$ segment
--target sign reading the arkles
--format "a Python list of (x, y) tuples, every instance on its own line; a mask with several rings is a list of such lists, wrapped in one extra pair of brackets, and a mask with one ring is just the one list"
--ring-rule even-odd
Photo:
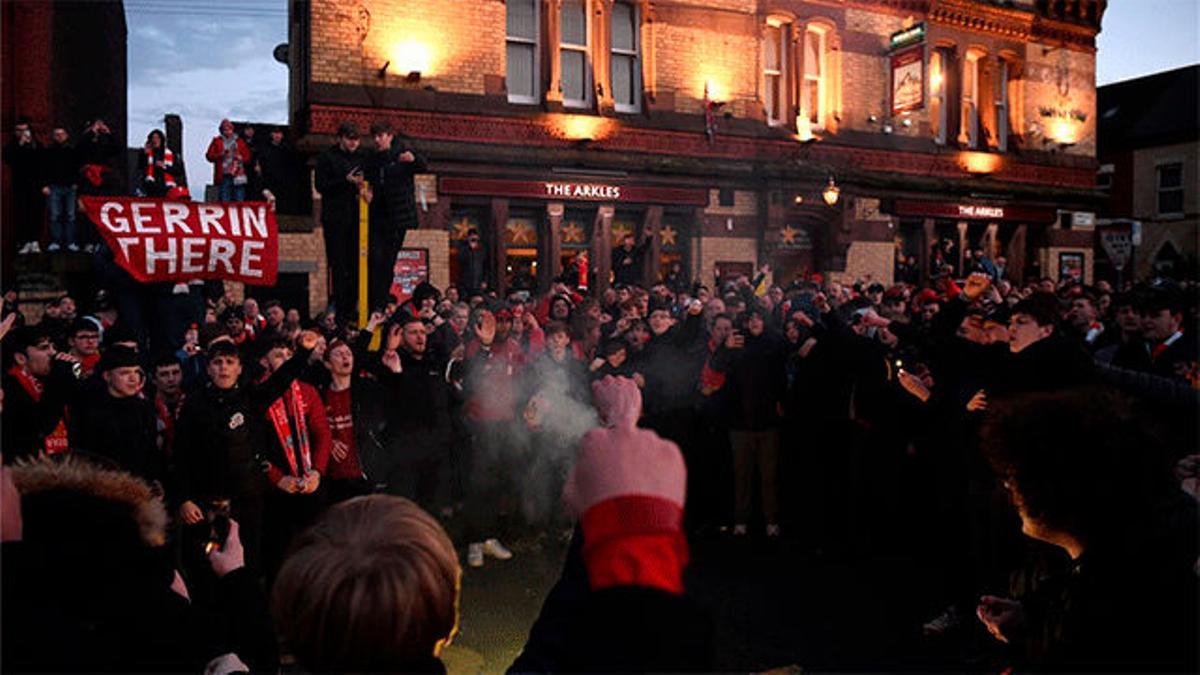
[(139, 282), (185, 282), (197, 279), (221, 279), (268, 286), (275, 284), (278, 268), (278, 233), (275, 215), (266, 202), (218, 203), (196, 203), (132, 197), (97, 197), (85, 196), (80, 198), (85, 211), (95, 223), (118, 264)]
[(892, 114), (898, 114), (918, 110), (924, 107), (925, 77), (924, 46), (919, 45), (891, 55), (891, 74)]
[(708, 204), (708, 191), (702, 188), (665, 187), (621, 184), (604, 182), (551, 180), (531, 181), (473, 178), (445, 177), (440, 180), (440, 191), (449, 194), (578, 201), (670, 204), (702, 206)]

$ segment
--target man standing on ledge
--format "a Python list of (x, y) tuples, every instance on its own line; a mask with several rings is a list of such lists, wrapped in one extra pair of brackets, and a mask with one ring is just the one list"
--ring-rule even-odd
[(369, 308), (374, 311), (384, 309), (389, 301), (397, 252), (402, 248), (407, 231), (418, 226), (414, 195), (414, 175), (426, 170), (426, 162), (398, 139), (392, 126), (384, 121), (372, 125), (371, 131), (375, 145), (375, 152), (369, 160), (367, 174), (369, 188), (367, 193), (370, 205), (369, 252)]
[(315, 166), (315, 186), (321, 197), (321, 216), (327, 264), (331, 286), (330, 297), (340, 316), (352, 321), (357, 287), (358, 197), (364, 182), (365, 153), (359, 149), (359, 132), (352, 122), (344, 122), (339, 126), (336, 144), (320, 155)]

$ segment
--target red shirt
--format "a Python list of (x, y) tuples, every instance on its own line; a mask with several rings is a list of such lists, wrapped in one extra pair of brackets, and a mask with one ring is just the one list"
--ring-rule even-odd
[(346, 458), (339, 461), (336, 452), (331, 452), (330, 462), (328, 466), (328, 477), (332, 479), (357, 479), (363, 477), (359, 461), (351, 405), (351, 392), (349, 388), (339, 391), (330, 388), (325, 393), (325, 409), (333, 442), (345, 444), (348, 449)]

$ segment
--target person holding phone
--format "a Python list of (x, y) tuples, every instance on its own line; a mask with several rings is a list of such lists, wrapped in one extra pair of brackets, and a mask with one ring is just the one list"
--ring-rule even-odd
[(104, 353), (96, 369), (104, 383), (104, 389), (84, 396), (70, 407), (68, 432), (73, 451), (86, 453), (107, 459), (122, 469), (160, 486), (166, 476), (166, 458), (158, 443), (157, 415), (153, 403), (140, 395), (146, 383), (146, 378), (136, 351), (128, 347), (112, 346)]
[(26, 117), (19, 117), (14, 125), (12, 140), (4, 147), (3, 160), (8, 166), (12, 179), (11, 202), (13, 206), (13, 221), (16, 225), (16, 244), (20, 245), (18, 254), (40, 253), (40, 225), (42, 221), (43, 196), (39, 186), (42, 146), (33, 135), (30, 120)]
[(358, 284), (357, 263), (358, 221), (358, 199), (365, 183), (364, 172), (367, 156), (360, 148), (359, 131), (355, 124), (346, 121), (339, 126), (336, 143), (318, 157), (315, 169), (315, 186), (322, 199), (321, 216), (326, 258), (331, 284), (330, 299), (342, 318), (350, 320), (354, 314)]

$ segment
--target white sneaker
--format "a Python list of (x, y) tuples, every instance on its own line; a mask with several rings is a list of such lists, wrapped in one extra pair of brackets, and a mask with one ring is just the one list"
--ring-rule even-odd
[(31, 252), (33, 242), (26, 242), (18, 251), (18, 255), (25, 255)]
[(80, 248), (78, 244), (72, 243), (67, 246), (68, 250), (72, 252), (79, 252)]
[[(54, 252), (58, 251), (61, 247), (56, 243), (50, 243), (45, 250), (48, 252)], [(35, 254), (37, 251), (35, 247)]]
[(482, 546), (483, 553), (499, 560), (508, 560), (513, 557), (513, 553), (508, 549), (496, 538), (486, 539)]
[(484, 562), (484, 544), (480, 543), (471, 543), (468, 547), (467, 562), (470, 567), (478, 568), (483, 566)]
[(768, 524), (766, 527), (766, 537), (780, 537), (780, 526), (777, 524)]
[(98, 245), (94, 244), (89, 244), (84, 247), (84, 251), (87, 253), (95, 253), (98, 249)]
[(747, 533), (747, 526), (744, 524), (736, 524), (733, 528), (733, 536), (745, 536)]

